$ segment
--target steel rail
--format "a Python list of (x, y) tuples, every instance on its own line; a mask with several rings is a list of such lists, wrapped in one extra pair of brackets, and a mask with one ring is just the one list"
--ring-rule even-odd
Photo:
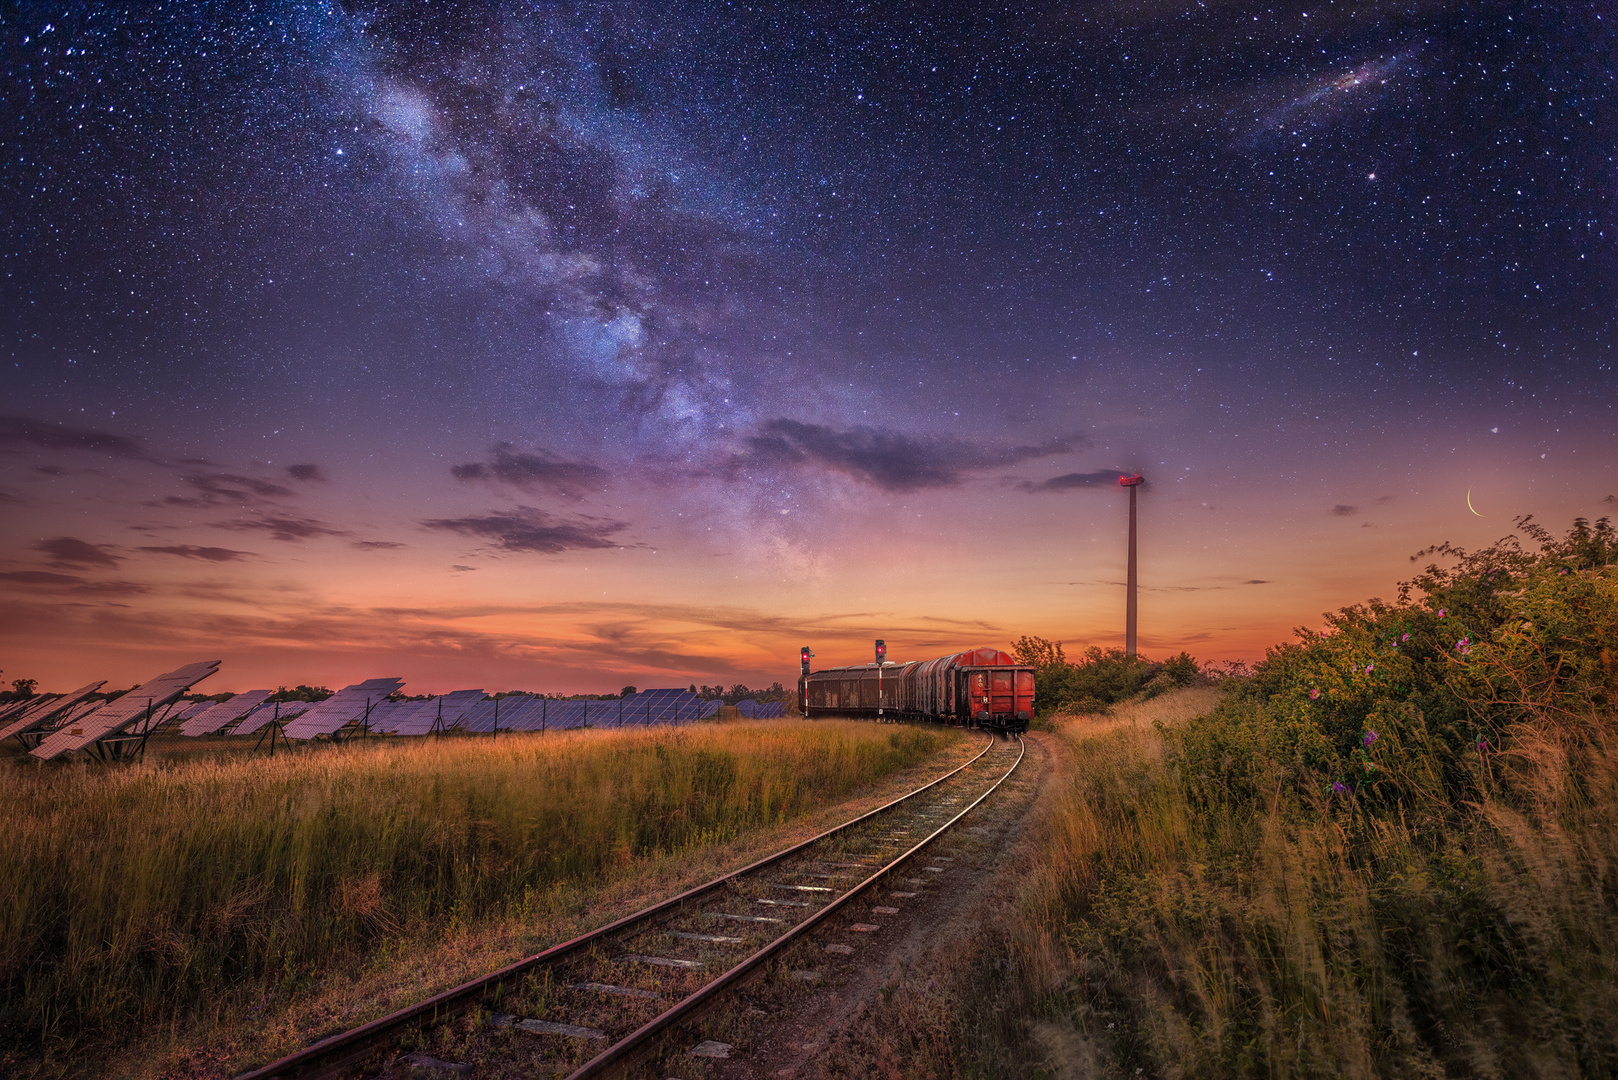
[(376, 1052), (403, 1031), (452, 1017), (472, 1006), (477, 999), (536, 968), (556, 962), (607, 937), (680, 907), (685, 903), (716, 890), (737, 879), (785, 859), (818, 842), (857, 825), (935, 787), (976, 763), (996, 744), (993, 736), (979, 753), (955, 769), (898, 798), (781, 851), (570, 940), (344, 1032), (337, 1033), (264, 1066), (238, 1075), (234, 1080), (271, 1080), (275, 1078), (318, 1078), (330, 1076), (338, 1070)]
[(807, 933), (935, 840), (991, 795), (1020, 765), (1026, 753), (1026, 742), (1019, 736), (1019, 755), (1009, 770), (970, 804), (924, 839), (808, 918), (644, 1025), (568, 1074), (565, 1080), (590, 1080), (610, 1074), (611, 1070), (627, 1066), (628, 1058), (678, 1022), (692, 1017), (699, 1011), (712, 1004), (715, 998)]

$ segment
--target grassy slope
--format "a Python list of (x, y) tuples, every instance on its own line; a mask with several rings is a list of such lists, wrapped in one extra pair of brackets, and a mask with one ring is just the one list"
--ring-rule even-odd
[(1045, 827), (1044, 858), (1025, 889), (1021, 931), (992, 948), (977, 972), (996, 988), (957, 1040), (979, 1045), (958, 1058), (1048, 1076), (1606, 1076), (1618, 1071), (1618, 749), (1588, 748), (1575, 772), (1557, 744), (1524, 742), (1516, 751), (1528, 761), (1537, 798), (1494, 791), (1454, 814), (1387, 813), (1352, 796), (1297, 800), (1277, 772), (1274, 788), (1209, 799), (1185, 747), (1221, 716), (1195, 716), (1215, 706), (1217, 691), (1186, 691), (1058, 725), (1074, 763)]
[(598, 890), (674, 857), (710, 851), (739, 836), (770, 829), (920, 760), (957, 739), (946, 730), (836, 723), (764, 723), (636, 732), (588, 732), (475, 740), (378, 741), (267, 758), (214, 757), (119, 767), (5, 768), (0, 777), (5, 828), (0, 831), (0, 1022), (13, 1069), (42, 1055), (70, 1071), (132, 1030), (181, 1032), (255, 1023), (320, 993), (337, 977), (380, 968), (491, 922), (578, 924), (580, 898), (627, 899), (633, 889)]

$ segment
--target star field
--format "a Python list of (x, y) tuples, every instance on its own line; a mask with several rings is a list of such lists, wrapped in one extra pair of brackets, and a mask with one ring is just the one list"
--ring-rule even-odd
[[(1390, 588), (1407, 552), (1439, 538), (1499, 534), (1515, 513), (1600, 516), (1613, 495), (1614, 49), (1611, 12), (1587, 6), (1404, 4), (850, 5), (429, 3), (17, 4), (0, 17), (6, 91), (0, 116), (0, 338), (5, 350), (0, 573), (43, 658), (141, 616), (164, 627), (152, 647), (187, 648), (203, 629), (291, 666), (311, 641), (451, 675), (447, 641), (471, 664), (606, 684), (640, 670), (780, 673), (771, 618), (792, 609), (834, 640), (879, 628), (920, 650), (1022, 633), (1104, 642), (1118, 630), (1110, 586), (1049, 586), (1115, 560), (1108, 478), (1124, 468), (1149, 476), (1162, 646), (1247, 656), (1320, 608)], [(1000, 553), (992, 602), (947, 585), (984, 550)], [(379, 636), (365, 612), (412, 611), (410, 626)], [(1494, 518), (1475, 525), (1457, 494), (1471, 486)]]

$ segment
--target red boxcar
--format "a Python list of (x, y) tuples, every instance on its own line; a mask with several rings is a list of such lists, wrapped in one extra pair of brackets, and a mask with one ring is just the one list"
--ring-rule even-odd
[(799, 695), (806, 716), (851, 715), (890, 719), (914, 718), (1018, 732), (1025, 731), (1034, 711), (1034, 668), (1018, 664), (1008, 653), (992, 648), (980, 648), (924, 662), (891, 662), (814, 671), (800, 680)]

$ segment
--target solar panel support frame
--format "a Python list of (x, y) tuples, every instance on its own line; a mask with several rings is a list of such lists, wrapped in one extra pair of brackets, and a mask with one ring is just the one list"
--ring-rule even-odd
[(172, 703), (164, 708), (164, 716), (153, 724), (154, 699), (148, 698), (144, 718), (138, 733), (130, 731), (107, 735), (89, 744), (85, 749), (98, 760), (104, 763), (128, 760), (144, 761), (144, 752), (147, 741), (154, 729), (164, 722), (173, 707)]
[(282, 729), (283, 722), (280, 717), (280, 706), (281, 702), (277, 701), (274, 705), (274, 716), (263, 729), (256, 743), (253, 751), (255, 755), (262, 746), (266, 738), (270, 739), (268, 756), (273, 758), (275, 751), (277, 736), (284, 745), (288, 741)]

